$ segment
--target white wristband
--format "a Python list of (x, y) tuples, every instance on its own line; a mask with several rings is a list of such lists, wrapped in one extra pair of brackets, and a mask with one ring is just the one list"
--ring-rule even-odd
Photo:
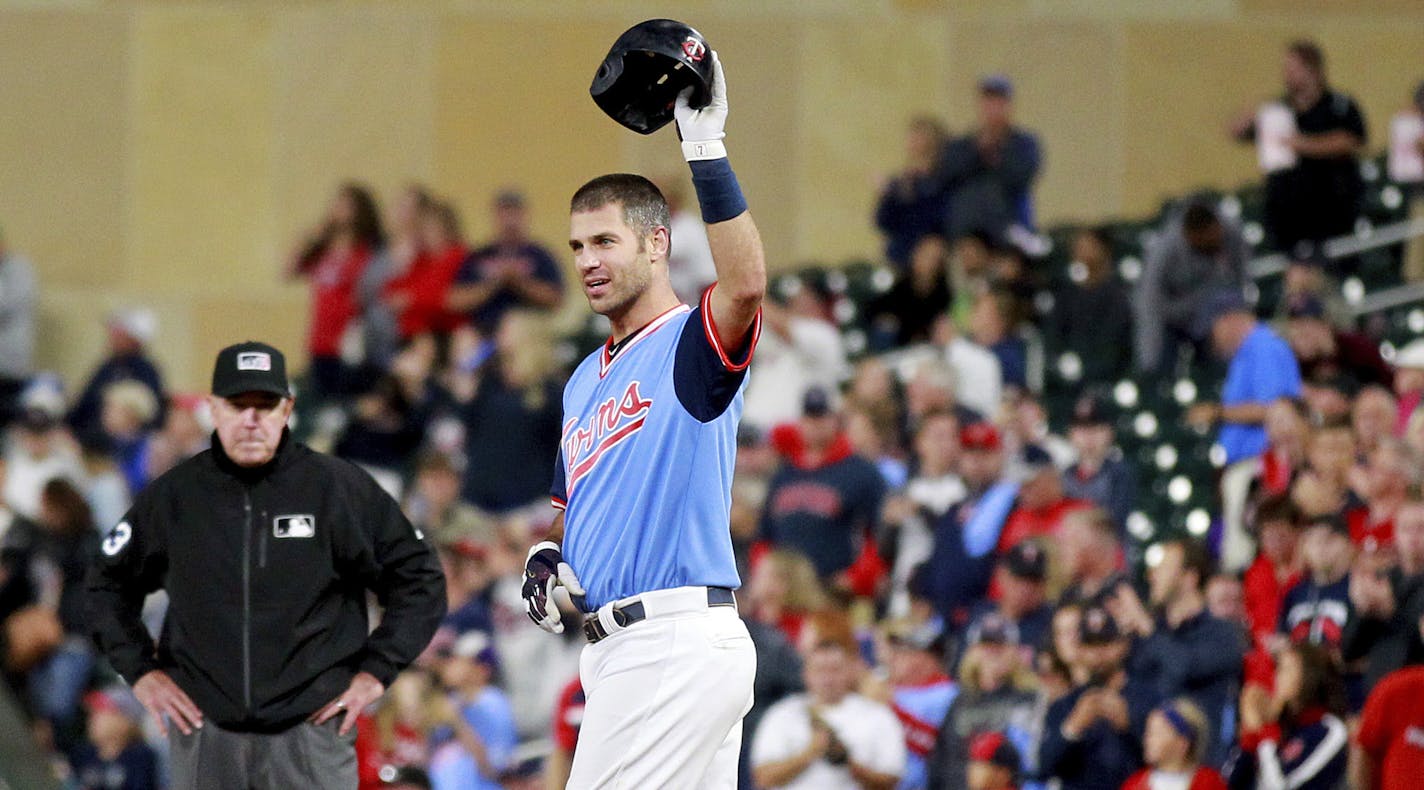
[(709, 141), (698, 141), (694, 142), (684, 141), (681, 144), (685, 159), (687, 162), (720, 159), (727, 157), (726, 147), (722, 140), (711, 140)]

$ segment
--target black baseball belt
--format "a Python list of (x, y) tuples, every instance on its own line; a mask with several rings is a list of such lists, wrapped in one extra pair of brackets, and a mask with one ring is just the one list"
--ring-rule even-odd
[[(620, 630), (647, 618), (643, 601), (637, 600), (622, 606), (613, 607), (611, 616)], [(732, 589), (724, 587), (707, 587), (707, 607), (727, 606), (736, 608), (735, 598)], [(593, 613), (587, 616), (583, 624), (584, 634), (589, 643), (595, 643), (611, 635), (604, 627), (597, 614)]]

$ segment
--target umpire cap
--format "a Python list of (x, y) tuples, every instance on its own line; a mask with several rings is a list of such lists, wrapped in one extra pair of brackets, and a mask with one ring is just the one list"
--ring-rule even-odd
[(591, 97), (603, 111), (621, 124), (641, 134), (650, 134), (673, 120), (675, 99), (686, 87), (694, 88), (688, 103), (695, 108), (705, 107), (711, 99), (713, 65), (710, 48), (702, 35), (687, 24), (669, 19), (654, 19), (642, 22), (624, 32), (615, 42), (598, 69), (590, 88)]
[(217, 396), (227, 398), (246, 392), (263, 392), (285, 397), (290, 397), (284, 357), (281, 351), (265, 343), (249, 341), (224, 348), (217, 354), (212, 377), (212, 393)]

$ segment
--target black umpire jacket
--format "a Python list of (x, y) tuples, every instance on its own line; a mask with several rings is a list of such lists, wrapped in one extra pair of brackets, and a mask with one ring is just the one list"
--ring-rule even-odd
[[(321, 454), (285, 436), (272, 462), (253, 470), (236, 466), (213, 437), (212, 448), (180, 464), (140, 492), (126, 518), (105, 537), (89, 577), (89, 612), (96, 644), (130, 685), (150, 670), (163, 669), (190, 696), (209, 722), (236, 731), (276, 732), (300, 722), (343, 691), (357, 672), (367, 671), (386, 685), (426, 647), (446, 611), (444, 580), (437, 557), (396, 504), (364, 471), (345, 461)], [(145, 595), (164, 588), (171, 599), (160, 638), (155, 646), (139, 617)], [(374, 591), (384, 610), (379, 627), (368, 634), (367, 590)]]

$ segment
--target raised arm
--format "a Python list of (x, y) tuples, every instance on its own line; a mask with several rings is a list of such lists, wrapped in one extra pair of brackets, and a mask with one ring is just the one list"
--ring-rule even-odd
[(678, 97), (676, 108), (676, 118), (684, 155), (690, 166), (718, 278), (708, 299), (712, 319), (722, 346), (729, 349), (741, 346), (759, 313), (766, 287), (765, 255), (758, 231), (728, 160), (723, 137), (728, 108), (725, 76), (716, 53), (712, 52), (714, 75), (712, 98), (706, 108), (694, 109), (688, 104), (691, 88)]

